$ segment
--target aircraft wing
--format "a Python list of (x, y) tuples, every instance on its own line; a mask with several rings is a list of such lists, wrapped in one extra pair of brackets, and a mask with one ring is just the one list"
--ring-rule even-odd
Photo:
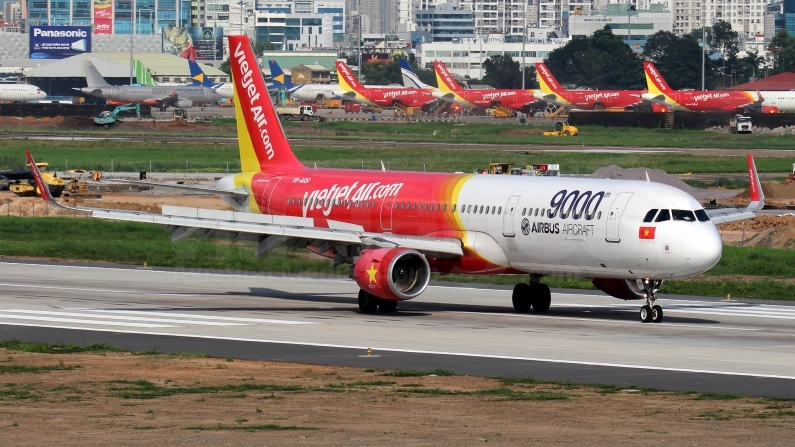
[(756, 218), (756, 212), (764, 208), (764, 195), (752, 155), (747, 155), (749, 174), (749, 188), (751, 197), (751, 201), (747, 207), (742, 209), (732, 208), (726, 208), (707, 210), (707, 214), (712, 222), (715, 224), (725, 223)]
[(178, 241), (196, 233), (208, 237), (214, 235), (229, 235), (235, 240), (248, 240), (258, 243), (255, 256), (260, 256), (283, 244), (295, 249), (307, 248), (322, 254), (334, 247), (338, 253), (348, 253), (347, 259), (341, 255), (335, 259), (335, 265), (351, 260), (357, 252), (347, 248), (354, 246), (366, 248), (373, 247), (404, 247), (414, 249), (430, 257), (449, 259), (464, 256), (461, 240), (454, 238), (414, 236), (401, 236), (384, 233), (366, 232), (361, 226), (344, 222), (326, 220), (327, 227), (316, 226), (313, 218), (257, 214), (252, 213), (169, 206), (164, 205), (162, 214), (118, 210), (69, 207), (54, 200), (45, 184), (30, 152), (26, 150), (26, 156), (31, 164), (34, 177), (43, 199), (56, 207), (91, 213), (93, 218), (164, 225), (172, 232), (172, 241)]

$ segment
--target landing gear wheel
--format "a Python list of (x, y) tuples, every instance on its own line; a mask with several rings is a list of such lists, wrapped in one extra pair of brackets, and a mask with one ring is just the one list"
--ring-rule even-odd
[(358, 301), (359, 307), (362, 313), (372, 313), (376, 311), (378, 306), (378, 298), (371, 294), (363, 290), (360, 290), (358, 296)]
[(532, 289), (528, 284), (524, 283), (520, 283), (515, 286), (513, 291), (512, 298), (513, 305), (515, 310), (520, 313), (524, 313), (528, 312), (531, 306)]
[(645, 305), (641, 308), (640, 312), (640, 316), (641, 322), (646, 323), (652, 321), (652, 310), (650, 306), (646, 305)]
[(654, 305), (652, 308), (651, 317), (651, 321), (655, 323), (659, 323), (662, 322), (663, 318), (663, 311), (660, 305)]
[(549, 309), (551, 302), (551, 293), (548, 285), (539, 283), (537, 283), (534, 288), (534, 297), (532, 301), (532, 306), (535, 312), (540, 313), (545, 313)]
[(396, 312), (397, 302), (398, 301), (386, 300), (382, 299), (378, 301), (378, 307), (382, 313), (392, 313)]

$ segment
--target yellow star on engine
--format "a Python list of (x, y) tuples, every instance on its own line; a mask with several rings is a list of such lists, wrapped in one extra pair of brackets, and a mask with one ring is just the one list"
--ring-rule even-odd
[(649, 236), (649, 230), (644, 230), (644, 236)]
[(366, 270), (369, 276), (369, 282), (372, 283), (377, 283), (376, 278), (376, 274), (379, 270), (374, 267), (374, 261), (371, 265), (370, 269)]

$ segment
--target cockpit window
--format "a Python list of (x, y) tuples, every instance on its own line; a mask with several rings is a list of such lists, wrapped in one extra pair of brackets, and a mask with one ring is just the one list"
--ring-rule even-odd
[(699, 222), (706, 222), (710, 220), (709, 216), (708, 215), (705, 210), (701, 209), (695, 211), (695, 214)]
[(670, 214), (669, 210), (663, 208), (657, 216), (655, 222), (661, 222), (670, 220)]
[(672, 216), (674, 221), (680, 221), (695, 222), (696, 220), (695, 216), (693, 211), (687, 210), (678, 210), (674, 209), (672, 212)]
[(659, 209), (651, 209), (646, 215), (643, 220), (643, 222), (647, 223), (649, 222), (653, 222), (655, 216), (658, 210)]

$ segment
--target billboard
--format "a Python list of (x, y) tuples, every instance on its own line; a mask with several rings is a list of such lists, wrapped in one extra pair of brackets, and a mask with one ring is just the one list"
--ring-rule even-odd
[(175, 55), (190, 60), (223, 60), (223, 29), (219, 27), (164, 27), (162, 34), (162, 49), (163, 53)]
[(92, 30), (91, 26), (31, 26), (30, 29), (29, 39), (30, 45), (29, 49), (30, 59), (61, 59), (88, 52), (91, 52), (91, 36)]
[(93, 0), (93, 14), (94, 34), (113, 34), (113, 6), (111, 0)]

